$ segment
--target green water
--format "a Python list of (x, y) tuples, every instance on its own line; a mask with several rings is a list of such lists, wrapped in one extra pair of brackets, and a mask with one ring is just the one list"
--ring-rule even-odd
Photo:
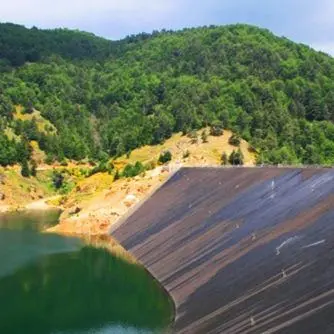
[(136, 265), (130, 264), (112, 255), (108, 251), (87, 245), (78, 239), (48, 234), (42, 234), (38, 232), (42, 227), (54, 224), (58, 216), (57, 212), (4, 215), (0, 215), (0, 334), (7, 334), (60, 334), (150, 333), (161, 333), (168, 327), (172, 313), (171, 301), (144, 269)]

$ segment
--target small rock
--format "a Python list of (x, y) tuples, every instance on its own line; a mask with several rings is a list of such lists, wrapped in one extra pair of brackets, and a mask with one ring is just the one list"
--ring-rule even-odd
[(0, 199), (1, 201), (5, 200), (5, 196), (6, 197), (4, 193), (0, 193)]

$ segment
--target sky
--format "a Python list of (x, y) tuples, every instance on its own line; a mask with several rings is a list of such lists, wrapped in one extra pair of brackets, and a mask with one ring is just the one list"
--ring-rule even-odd
[(13, 0), (3, 0), (0, 12), (0, 21), (22, 24), (28, 27), (35, 26), (39, 28), (67, 28), (88, 31), (100, 36), (115, 40), (136, 33), (164, 29), (178, 29), (212, 24), (219, 25), (238, 23), (248, 23), (269, 29), (278, 35), (287, 37), (297, 42), (307, 44), (318, 50), (334, 55), (334, 0), (14, 0)]

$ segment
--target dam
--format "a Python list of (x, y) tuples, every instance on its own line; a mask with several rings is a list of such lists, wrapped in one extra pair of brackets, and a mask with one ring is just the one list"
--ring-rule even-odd
[(175, 333), (231, 333), (235, 334), (258, 333), (334, 333), (334, 170), (322, 168), (260, 168), (183, 168), (177, 172), (133, 213), (113, 228), (111, 233), (127, 250), (133, 254), (162, 285), (175, 301), (175, 318), (173, 329)]

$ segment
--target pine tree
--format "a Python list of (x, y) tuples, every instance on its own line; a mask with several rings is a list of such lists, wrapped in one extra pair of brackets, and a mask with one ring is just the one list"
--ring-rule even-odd
[(206, 130), (203, 130), (202, 135), (201, 133), (201, 138), (203, 143), (207, 143), (208, 141), (208, 136)]
[(114, 181), (118, 180), (119, 178), (120, 180), (120, 174), (118, 169), (116, 169), (116, 171), (114, 175)]
[(237, 147), (240, 146), (241, 140), (240, 136), (236, 134), (232, 134), (232, 135), (229, 139), (229, 143), (230, 145), (237, 146)]
[(35, 160), (32, 160), (31, 163), (31, 176), (36, 177), (37, 171), (37, 164)]
[(24, 177), (28, 177), (30, 176), (30, 172), (27, 160), (23, 160), (23, 162), (21, 164), (21, 175)]
[(198, 138), (196, 130), (192, 130), (188, 135), (188, 136), (191, 140), (191, 144), (197, 144), (198, 142)]
[(168, 151), (166, 151), (161, 154), (160, 155), (159, 160), (158, 158), (159, 163), (164, 164), (172, 160), (172, 156), (171, 152), (167, 150)]
[(244, 159), (243, 153), (242, 152), (239, 147), (239, 149), (236, 152), (234, 149), (229, 158), (229, 163), (232, 165), (243, 165), (244, 163), (243, 159)]
[(222, 155), (221, 160), (222, 165), (227, 165), (228, 163), (228, 157), (225, 151)]

